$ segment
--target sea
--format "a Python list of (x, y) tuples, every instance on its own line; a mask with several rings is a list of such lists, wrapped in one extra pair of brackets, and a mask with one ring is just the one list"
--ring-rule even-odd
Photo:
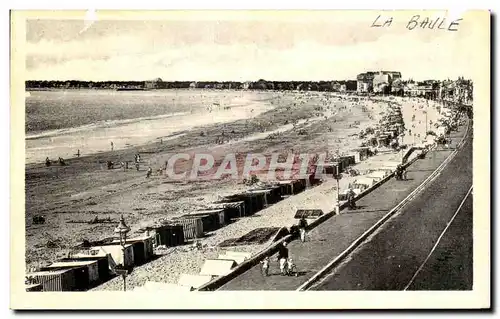
[(228, 122), (256, 115), (272, 108), (269, 102), (269, 93), (263, 92), (235, 91), (222, 91), (193, 89), (189, 90), (116, 91), (112, 90), (54, 90), (26, 92), (25, 103), (25, 124), (26, 164), (44, 161), (46, 157), (53, 159), (74, 157), (79, 149), (82, 156), (111, 150), (111, 141), (115, 150), (141, 145), (161, 139), (168, 139), (180, 137), (179, 133), (203, 125)]

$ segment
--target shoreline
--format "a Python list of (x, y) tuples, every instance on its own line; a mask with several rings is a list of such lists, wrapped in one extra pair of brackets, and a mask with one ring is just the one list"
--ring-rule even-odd
[[(228, 99), (231, 104), (208, 110), (203, 106), (203, 101), (194, 102), (190, 107), (190, 99), (198, 96), (183, 96), (189, 101), (180, 102), (186, 111), (143, 117), (127, 119), (105, 120), (73, 127), (44, 131), (31, 136), (26, 134), (26, 164), (39, 163), (43, 162), (47, 156), (52, 159), (62, 157), (66, 160), (76, 158), (76, 152), (79, 148), (82, 154), (93, 155), (110, 151), (110, 141), (114, 142), (114, 151), (126, 149), (133, 147), (146, 147), (164, 138), (168, 139), (187, 131), (198, 130), (203, 127), (213, 125), (223, 125), (239, 120), (252, 118), (272, 110), (276, 107), (271, 102), (280, 96), (271, 96), (266, 94), (265, 96), (255, 95), (248, 96), (224, 95), (221, 99)], [(213, 96), (205, 98), (205, 103), (209, 103)]]

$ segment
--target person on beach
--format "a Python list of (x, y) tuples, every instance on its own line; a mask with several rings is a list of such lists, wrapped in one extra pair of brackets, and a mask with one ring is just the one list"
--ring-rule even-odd
[(48, 167), (51, 166), (51, 162), (48, 156), (45, 161), (45, 165)]
[(150, 178), (152, 174), (152, 168), (150, 167), (148, 167), (146, 178)]
[(76, 155), (78, 157), (80, 157), (80, 151), (78, 148)]
[(300, 236), (300, 240), (303, 242), (305, 242), (306, 229), (307, 225), (308, 225), (306, 220), (304, 216), (302, 216), (299, 221), (298, 227), (299, 227)]
[(111, 146), (111, 151), (115, 150), (114, 149), (114, 144), (111, 140), (110, 144)]
[(270, 260), (268, 256), (267, 256), (261, 261), (262, 267), (262, 274), (267, 277), (268, 275), (269, 277), (269, 272)]
[(287, 273), (286, 265), (289, 255), (289, 254), (286, 241), (285, 243), (284, 241), (282, 245), (280, 245), (278, 253), (278, 260), (279, 262), (281, 275), (286, 275)]
[(136, 161), (135, 166), (137, 171), (139, 171), (139, 163), (137, 162)]

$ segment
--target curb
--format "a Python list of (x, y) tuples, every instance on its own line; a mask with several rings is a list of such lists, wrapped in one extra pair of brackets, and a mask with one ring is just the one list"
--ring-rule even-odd
[(296, 289), (296, 291), (304, 291), (308, 289), (322, 277), (336, 266), (361, 244), (365, 239), (386, 222), (386, 221), (418, 195), (423, 189), (439, 175), (444, 168), (456, 155), (463, 145), (468, 134), (469, 130), (469, 122), (464, 135), (453, 152), (438, 166), (430, 176), (426, 179), (412, 192), (389, 212), (385, 215), (375, 224), (366, 231), (359, 237), (346, 249), (339, 255), (307, 281)]

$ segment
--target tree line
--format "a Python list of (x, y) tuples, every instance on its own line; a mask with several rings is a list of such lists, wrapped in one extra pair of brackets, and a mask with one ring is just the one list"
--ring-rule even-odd
[(191, 88), (208, 89), (238, 89), (261, 90), (290, 90), (313, 91), (339, 91), (343, 89), (350, 91), (355, 91), (357, 85), (355, 80), (341, 81), (267, 81), (262, 79), (257, 81), (247, 82), (227, 81), (223, 82), (211, 81), (163, 81), (159, 80), (151, 81), (101, 81), (97, 82), (91, 81), (80, 81), (76, 80), (62, 81), (29, 80), (25, 82), (25, 88), (34, 90), (39, 89), (146, 89), (187, 89)]

